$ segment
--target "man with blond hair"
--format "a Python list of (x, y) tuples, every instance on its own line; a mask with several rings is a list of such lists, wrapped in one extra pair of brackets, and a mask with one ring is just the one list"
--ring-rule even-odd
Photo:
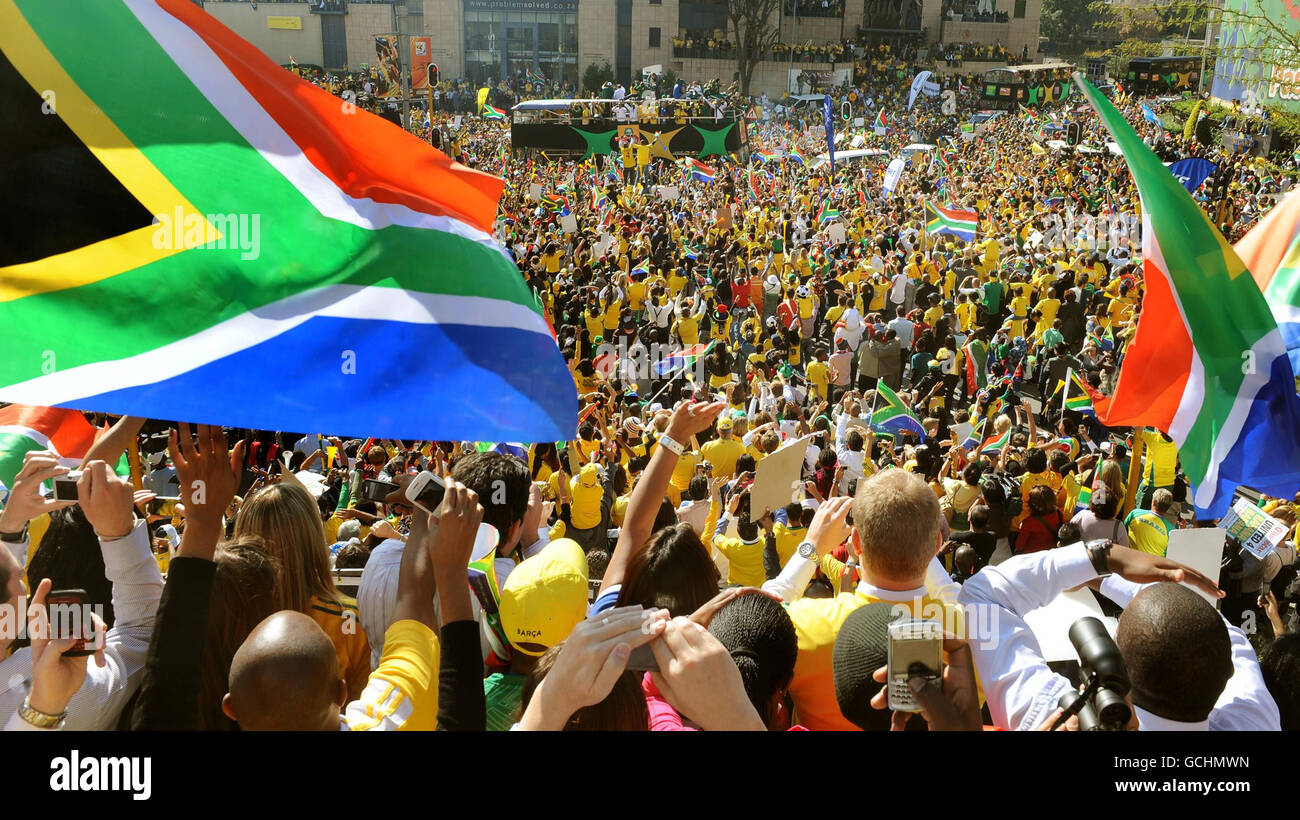
[[(941, 620), (945, 629), (961, 638), (965, 624), (954, 604), (959, 587), (951, 581), (936, 558), (941, 546), (939, 500), (921, 477), (903, 470), (886, 470), (859, 482), (856, 498), (835, 497), (820, 506), (804, 540), (780, 574), (762, 587), (789, 603), (788, 611), (797, 631), (799, 651), (789, 692), (794, 701), (799, 723), (813, 730), (853, 730), (858, 728), (841, 714), (834, 690), (833, 651), (838, 631), (850, 614), (864, 605), (880, 601), (892, 602), (917, 617)], [(805, 599), (801, 595), (825, 557), (846, 539), (862, 577), (855, 590), (827, 599)], [(850, 511), (854, 524), (847, 525)]]

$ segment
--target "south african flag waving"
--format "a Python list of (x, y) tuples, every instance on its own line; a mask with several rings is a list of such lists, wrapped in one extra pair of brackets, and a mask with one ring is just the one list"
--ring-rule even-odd
[(0, 0), (0, 140), (18, 172), (0, 210), (0, 401), (271, 430), (322, 430), (349, 436), (506, 441), (558, 440), (574, 436), (577, 406), (573, 383), (544, 316), (508, 255), (491, 235), (503, 181), (460, 166), (412, 135), (292, 75), (186, 0), (128, 0), (87, 3), (64, 0)]

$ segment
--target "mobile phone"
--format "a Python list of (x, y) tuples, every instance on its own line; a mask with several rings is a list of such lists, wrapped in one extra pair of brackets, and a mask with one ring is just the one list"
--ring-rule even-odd
[(76, 470), (61, 476), (54, 477), (52, 481), (54, 494), (54, 499), (62, 501), (75, 501), (79, 500), (77, 484), (82, 475), (82, 471)]
[(890, 624), (888, 628), (887, 662), (888, 688), (888, 706), (892, 711), (917, 712), (921, 711), (908, 685), (909, 677), (921, 677), (928, 681), (938, 680), (942, 670), (942, 651), (943, 631), (939, 622), (917, 619), (905, 619)]
[(445, 493), (445, 485), (442, 479), (430, 471), (424, 471), (417, 475), (414, 479), (406, 488), (406, 497), (415, 506), (427, 513), (434, 514), (439, 507)]
[(399, 485), (372, 479), (365, 479), (362, 484), (360, 495), (361, 500), (382, 503), (388, 495), (400, 489)]
[(176, 506), (180, 499), (176, 497), (156, 497), (150, 501), (147, 508), (150, 515), (169, 516), (174, 516)]
[(62, 655), (68, 657), (88, 656), (94, 653), (94, 649), (87, 648), (87, 642), (85, 638), (86, 625), (85, 620), (90, 617), (84, 605), (86, 593), (83, 589), (63, 589), (49, 592), (46, 598), (46, 609), (51, 637), (53, 639), (76, 637), (78, 641)]

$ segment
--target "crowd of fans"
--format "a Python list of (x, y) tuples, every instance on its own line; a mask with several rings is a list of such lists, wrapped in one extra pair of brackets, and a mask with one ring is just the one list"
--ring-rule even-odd
[[(460, 162), (506, 178), (496, 233), (554, 328), (581, 403), (574, 440), (536, 443), (385, 440), (228, 429), (119, 418), (86, 456), (75, 503), (49, 498), (41, 484), (69, 471), (52, 452), (29, 452), (0, 514), (0, 582), (8, 606), (34, 613), (28, 638), (0, 637), (0, 724), (9, 729), (681, 730), (888, 729), (909, 719), (886, 708), (884, 628), (899, 608), (936, 614), (948, 630), (942, 682), (916, 688), (912, 729), (1044, 728), (1071, 684), (1041, 658), (1022, 616), (1071, 588), (1090, 584), (1119, 615), (1117, 642), (1132, 681), (1133, 726), (1192, 729), (1300, 729), (1294, 573), (1297, 497), (1260, 500), (1289, 533), (1264, 561), (1225, 543), (1228, 569), (1208, 578), (1165, 556), (1170, 533), (1195, 521), (1173, 441), (1155, 429), (1111, 429), (1061, 403), (1071, 373), (1110, 393), (1141, 314), (1144, 283), (1133, 225), (1139, 199), (1122, 159), (1109, 153), (1043, 149), (1040, 124), (1009, 113), (970, 133), (960, 126), (979, 105), (972, 89), (949, 116), (932, 97), (906, 108), (910, 77), (879, 72), (853, 88), (868, 124), (881, 109), (891, 123), (884, 137), (862, 128), (889, 156), (922, 139), (938, 148), (913, 156), (891, 196), (881, 190), (881, 164), (800, 164), (826, 148), (821, 126), (801, 129), (759, 100), (747, 147), (787, 158), (752, 163), (711, 155), (716, 179), (702, 182), (664, 159), (640, 167), (613, 153), (579, 161), (514, 158), (502, 123), (437, 108), (411, 130), (451, 135), (445, 150)], [(1297, 175), (1178, 141), (1145, 122), (1136, 102), (1121, 102), (1125, 115), (1159, 153), (1196, 152), (1223, 163), (1202, 202), (1232, 236), (1254, 224)], [(50, 589), (81, 588), (97, 614), (98, 657), (69, 656), (42, 622)], [(754, 480), (764, 462), (793, 442), (808, 445), (784, 504), (759, 508)], [(926, 201), (977, 211), (975, 241), (921, 232)], [(405, 490), (424, 471), (444, 478), (445, 498), (431, 511), (412, 504)], [(922, 428), (881, 426), (875, 416), (893, 394)], [(998, 612), (996, 635), (974, 635), (963, 613), (984, 607)], [(1103, 145), (1106, 132), (1091, 113), (1073, 112), (1084, 144)], [(108, 468), (134, 447), (143, 465), (136, 482)], [(554, 209), (530, 196), (534, 183), (567, 205)], [(640, 365), (685, 356), (676, 371)], [(176, 511), (158, 512), (156, 497), (176, 497)]]

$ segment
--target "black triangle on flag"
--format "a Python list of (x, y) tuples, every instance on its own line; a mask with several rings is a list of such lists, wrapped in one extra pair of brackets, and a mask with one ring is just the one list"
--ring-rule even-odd
[(53, 106), (22, 76), (4, 54), (0, 55), (0, 148), (0, 241), (0, 267), (31, 262), (89, 245), (153, 224), (153, 215), (106, 168), (57, 114), (57, 104)]

